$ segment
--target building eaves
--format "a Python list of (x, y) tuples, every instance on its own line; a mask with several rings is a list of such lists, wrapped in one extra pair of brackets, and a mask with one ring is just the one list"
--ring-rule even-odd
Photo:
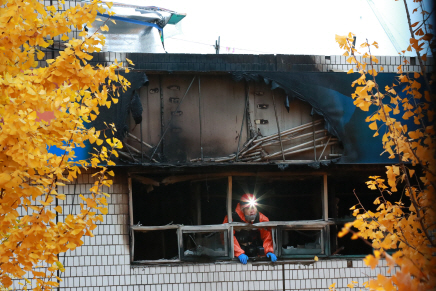
[[(351, 69), (355, 69), (355, 66), (348, 63), (346, 56), (298, 55), (258, 55), (236, 54), (223, 54), (219, 55), (207, 54), (162, 54), (140, 53), (125, 53), (103, 52), (93, 54), (94, 58), (88, 63), (95, 64), (109, 64), (115, 61), (125, 61), (125, 58), (131, 59), (135, 64), (134, 69), (152, 72), (214, 72), (218, 73), (231, 72), (341, 72), (347, 72)], [(403, 72), (414, 71), (420, 71), (416, 58), (412, 57), (404, 57), (378, 56), (379, 62), (375, 67), (379, 72), (383, 66), (383, 72), (396, 73), (399, 65), (407, 61), (407, 65), (403, 66)], [(433, 71), (433, 57), (428, 57), (425, 63), (428, 72)], [(357, 60), (362, 61), (360, 55)]]

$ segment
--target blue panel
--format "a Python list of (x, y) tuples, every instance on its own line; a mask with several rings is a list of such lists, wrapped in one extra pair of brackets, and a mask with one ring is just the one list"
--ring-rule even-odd
[[(369, 112), (365, 112), (355, 107), (351, 95), (355, 90), (350, 84), (360, 76), (359, 74), (331, 73), (301, 72), (297, 73), (287, 72), (282, 73), (276, 72), (260, 73), (259, 76), (271, 82), (275, 86), (281, 87), (288, 95), (302, 100), (309, 103), (317, 113), (324, 117), (328, 131), (336, 136), (342, 141), (344, 148), (344, 153), (339, 163), (392, 163), (393, 160), (388, 159), (388, 154), (380, 155), (383, 151), (382, 141), (383, 131), (381, 131), (379, 136), (373, 137), (375, 132), (369, 129), (369, 123), (365, 122), (365, 118), (373, 113), (377, 107), (371, 106)], [(380, 88), (385, 88), (386, 84), (391, 87), (398, 75), (394, 73), (382, 73), (377, 76), (377, 82)], [(409, 128), (416, 128), (412, 120), (405, 121), (401, 119), (402, 113), (396, 116), (396, 118), (407, 124)], [(405, 97), (405, 93), (401, 92), (405, 84), (395, 87), (400, 97)], [(367, 76), (367, 80), (373, 77)], [(243, 76), (246, 77), (251, 75), (249, 74)], [(251, 76), (258, 75), (253, 73)]]

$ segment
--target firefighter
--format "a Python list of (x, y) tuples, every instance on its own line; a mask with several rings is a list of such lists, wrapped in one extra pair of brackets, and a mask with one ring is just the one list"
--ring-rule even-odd
[[(234, 232), (234, 255), (239, 259), (242, 264), (246, 264), (249, 257), (254, 257), (262, 254), (263, 253), (274, 262), (278, 259), (274, 254), (271, 230), (264, 229), (252, 229), (250, 230), (243, 230)], [(235, 210), (232, 214), (233, 223), (234, 222), (256, 223), (269, 221), (268, 217), (257, 211), (256, 197), (252, 194), (244, 194), (241, 198), (240, 203), (238, 203)], [(223, 223), (228, 223), (228, 217), (226, 216)]]

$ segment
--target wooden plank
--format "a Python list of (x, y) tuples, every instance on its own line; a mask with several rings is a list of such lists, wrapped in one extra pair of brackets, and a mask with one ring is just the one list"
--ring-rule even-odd
[[(141, 143), (141, 140), (132, 134), (130, 133), (128, 133), (128, 136), (133, 139), (140, 143)], [(150, 148), (152, 148), (154, 147), (150, 145), (143, 141), (142, 140), (142, 144)]]
[[(226, 156), (237, 151), (239, 134), (241, 134), (241, 144), (247, 140), (247, 130), (244, 130), (240, 133), (242, 120), (244, 115), (245, 101), (245, 87), (244, 82), (235, 82), (230, 77), (224, 76), (220, 77), (216, 76), (202, 76), (201, 92), (202, 104), (202, 137), (203, 153), (205, 157), (210, 157), (214, 158)], [(196, 154), (191, 156), (195, 158), (200, 156)]]
[[(315, 142), (321, 141), (327, 138), (327, 136), (326, 136), (319, 138), (315, 140), (306, 142), (286, 149), (284, 152), (286, 154), (290, 153), (288, 152), (293, 152), (294, 150), (303, 146), (305, 146), (311, 144)], [(281, 151), (265, 156), (264, 159), (266, 159), (279, 156), (282, 152), (283, 151)], [(323, 144), (322, 146), (324, 146)], [(311, 148), (313, 148), (312, 146)]]
[[(125, 142), (123, 144), (128, 148), (140, 155), (144, 155), (146, 158), (150, 160), (150, 158), (148, 155), (146, 155), (139, 150), (134, 147), (130, 145)], [(153, 162), (157, 163), (157, 161), (155, 159), (151, 159)]]
[(181, 226), (177, 224), (170, 224), (172, 225), (154, 226), (131, 226), (131, 229), (134, 231), (145, 231), (162, 230), (173, 229), (177, 229)]
[[(308, 133), (296, 136), (292, 136), (285, 138), (282, 139), (283, 142), (285, 143), (285, 142), (297, 139), (302, 138), (308, 137), (313, 135), (313, 133), (311, 132), (309, 133)], [(280, 142), (281, 141), (272, 140), (274, 141), (270, 141), (264, 144), (260, 144), (260, 145), (262, 148), (279, 144)], [(324, 130), (319, 130), (314, 133), (317, 135), (318, 135), (321, 133), (327, 133), (327, 130), (323, 129)]]
[(207, 225), (183, 225), (175, 224), (159, 226), (133, 226), (130, 228), (134, 231), (151, 231), (160, 230), (177, 229), (181, 229), (184, 231), (199, 231), (204, 232), (216, 230), (227, 230), (231, 227), (238, 228), (256, 228), (271, 227), (284, 226), (298, 228), (298, 227), (305, 228), (314, 228), (319, 229), (327, 225), (332, 225), (336, 223), (332, 220), (331, 221), (317, 220), (305, 220), (303, 221), (274, 221), (262, 222), (253, 224), (247, 223), (235, 222), (223, 224)]
[(227, 230), (230, 228), (230, 224), (218, 224), (214, 225), (181, 225), (179, 226), (182, 231), (184, 232), (188, 232), (197, 231), (204, 232), (217, 230)]
[[(189, 175), (171, 176), (164, 178), (161, 182), (162, 184), (167, 185), (180, 182), (191, 181), (197, 181), (206, 179), (217, 178), (223, 178), (227, 176), (235, 176), (248, 177), (250, 176), (275, 177), (299, 176), (303, 174), (296, 172), (225, 172), (223, 173), (197, 174), (193, 175)], [(312, 172), (303, 175), (316, 176), (325, 175), (325, 172)]]
[[(281, 132), (282, 136), (289, 135), (289, 134), (304, 130), (309, 128), (315, 125), (321, 124), (324, 121), (322, 120), (315, 120), (317, 121), (307, 123), (302, 125), (297, 126), (287, 130), (283, 130), (285, 131)], [(265, 142), (278, 137), (278, 134), (277, 133), (255, 140), (253, 143)]]
[(335, 222), (331, 220), (332, 221), (318, 220), (304, 220), (300, 221), (275, 221), (261, 222), (253, 224), (236, 222), (229, 224), (235, 228), (251, 228), (249, 227), (255, 228), (272, 227), (283, 226), (295, 228), (307, 228), (320, 229), (327, 225), (331, 225), (335, 224)]
[(137, 175), (132, 175), (131, 178), (137, 181), (146, 185), (160, 186), (160, 184), (159, 182), (154, 180), (150, 178)]
[(227, 201), (227, 212), (228, 222), (231, 223), (232, 221), (232, 210), (233, 212), (232, 205), (232, 176), (228, 176), (228, 184)]
[[(304, 144), (301, 144), (301, 145), (291, 148), (290, 148), (285, 151), (285, 156), (290, 155), (302, 152), (309, 150), (312, 150), (313, 148), (312, 146), (297, 150), (290, 150), (300, 146)], [(276, 153), (271, 155), (256, 159), (252, 160), (252, 161), (256, 162), (260, 162), (259, 161), (271, 158), (278, 156), (280, 153), (281, 152), (276, 152)], [(321, 144), (316, 146), (317, 148), (325, 146)], [(335, 142), (332, 142), (328, 145), (332, 145), (337, 143), (336, 140)], [(307, 142), (310, 143), (312, 142)]]
[[(231, 174), (228, 177), (228, 186), (227, 205), (227, 212), (228, 222), (232, 223), (232, 211), (233, 213), (232, 204), (232, 183), (233, 183)], [(230, 251), (229, 255), (232, 259), (234, 258), (234, 254), (233, 235), (233, 227), (230, 227), (228, 235), (229, 240), (230, 244)]]
[(323, 176), (323, 217), (326, 222), (328, 219), (328, 185), (327, 176), (325, 173)]
[(140, 161), (134, 158), (130, 155), (124, 152), (120, 151), (118, 151), (118, 154), (127, 158), (134, 161), (135, 162), (140, 163)]

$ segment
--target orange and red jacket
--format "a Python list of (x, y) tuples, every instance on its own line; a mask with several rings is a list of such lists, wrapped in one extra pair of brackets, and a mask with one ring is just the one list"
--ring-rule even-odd
[[(265, 255), (269, 252), (274, 253), (271, 231), (266, 229), (259, 229), (260, 233), (263, 244)], [(244, 252), (240, 246), (240, 245), (235, 236), (234, 237), (234, 256), (236, 257), (240, 257), (238, 256), (244, 253)], [(236, 207), (235, 212), (238, 214), (242, 221), (248, 223), (245, 218), (245, 216), (241, 208), (239, 202)], [(266, 222), (270, 220), (266, 217), (266, 216), (259, 212), (259, 221), (262, 222)], [(223, 223), (228, 223), (228, 217), (226, 216)]]

